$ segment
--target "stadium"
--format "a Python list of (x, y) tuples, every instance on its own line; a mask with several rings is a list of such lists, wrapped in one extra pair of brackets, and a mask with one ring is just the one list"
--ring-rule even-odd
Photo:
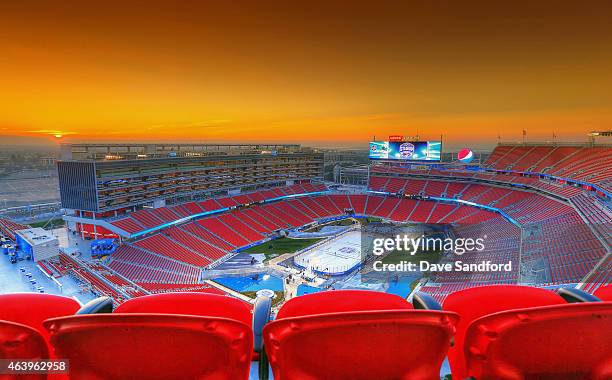
[[(29, 339), (14, 353), (5, 351), (4, 359), (27, 354), (43, 358), (69, 358), (73, 378), (121, 378), (128, 365), (116, 356), (145, 355), (143, 362), (156, 360), (190, 366), (191, 355), (179, 354), (171, 347), (147, 357), (148, 346), (176, 336), (149, 334), (159, 323), (175, 323), (177, 344), (193, 347), (192, 355), (206, 358), (199, 367), (186, 369), (182, 378), (268, 378), (268, 361), (275, 378), (430, 378), (452, 374), (453, 378), (513, 378), (498, 371), (502, 362), (527, 378), (545, 378), (542, 369), (528, 367), (523, 356), (507, 358), (493, 341), (487, 341), (488, 329), (499, 329), (507, 346), (524, 334), (507, 326), (517, 315), (528, 314), (524, 327), (535, 340), (568, 323), (578, 329), (597, 325), (601, 335), (581, 335), (580, 345), (553, 340), (559, 357), (546, 364), (544, 372), (557, 373), (581, 350), (598, 346), (603, 353), (571, 362), (577, 378), (610, 378), (610, 365), (599, 368), (612, 351), (600, 338), (612, 331), (612, 311), (606, 301), (610, 301), (612, 222), (611, 199), (612, 146), (593, 142), (580, 144), (500, 143), (484, 160), (468, 162), (475, 153), (453, 153), (450, 160), (441, 159), (441, 142), (390, 141), (371, 143), (366, 187), (323, 181), (324, 154), (298, 145), (198, 145), (94, 144), (64, 145), (57, 166), (66, 227), (51, 232), (0, 219), (3, 241), (2, 277), (6, 292), (34, 292), (40, 294), (0, 296), (7, 332), (26, 328)], [(369, 269), (374, 257), (365, 251), (364, 236), (386, 236), (399, 228), (412, 236), (432, 236), (463, 241), (485, 237), (482, 250), (455, 256), (456, 249), (436, 252), (429, 262), (441, 266), (461, 260), (462, 264), (505, 263), (510, 270), (414, 271), (379, 277)], [(401, 366), (392, 361), (403, 357), (394, 340), (405, 342), (428, 342), (420, 347), (431, 360), (425, 369), (410, 361)], [(325, 345), (338, 359), (336, 367), (295, 358), (296, 352), (313, 352)], [(212, 330), (189, 327), (190, 320), (169, 322), (159, 313), (190, 314), (222, 325)], [(331, 344), (347, 339), (353, 334), (363, 334), (369, 346), (356, 345), (348, 358)], [(148, 344), (122, 346), (112, 327), (132, 333)], [(156, 373), (141, 367), (144, 378), (176, 378), (168, 365)], [(293, 335), (285, 324), (302, 323), (305, 332)], [(220, 366), (213, 358), (228, 354), (228, 366)], [(86, 340), (99, 339), (108, 342), (91, 349)], [(100, 367), (110, 360), (117, 361), (116, 371)], [(83, 322), (76, 314), (100, 314)], [(482, 305), (467, 310), (467, 299)], [(369, 357), (368, 365), (350, 366)], [(151, 331), (136, 326), (150, 323)], [(540, 355), (536, 346), (527, 354)]]
[(0, 380), (612, 380), (612, 2), (608, 1), (283, 1), (19, 1), (0, 1)]

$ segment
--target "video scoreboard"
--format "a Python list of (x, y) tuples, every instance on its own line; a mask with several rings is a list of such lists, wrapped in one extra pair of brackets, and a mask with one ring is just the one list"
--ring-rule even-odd
[(369, 148), (369, 159), (388, 160), (423, 161), (441, 161), (441, 141), (375, 141), (370, 143)]

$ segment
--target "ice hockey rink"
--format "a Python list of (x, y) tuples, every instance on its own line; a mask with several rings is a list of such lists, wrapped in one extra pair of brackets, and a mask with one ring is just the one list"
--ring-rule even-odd
[(345, 274), (353, 270), (359, 266), (362, 260), (361, 251), (361, 234), (360, 230), (351, 230), (336, 237), (310, 247), (306, 249), (303, 253), (299, 254), (294, 257), (294, 264), (299, 267), (312, 270), (313, 272), (326, 275), (340, 275)]

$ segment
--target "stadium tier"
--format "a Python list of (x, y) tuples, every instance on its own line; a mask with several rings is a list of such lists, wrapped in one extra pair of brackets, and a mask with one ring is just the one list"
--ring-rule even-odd
[(156, 234), (135, 242), (135, 245), (140, 248), (147, 251), (159, 253), (159, 254), (172, 259), (196, 266), (204, 267), (210, 263), (210, 259), (209, 259), (196, 251), (188, 248), (183, 244), (177, 242), (169, 237), (162, 234)]
[[(500, 216), (490, 213), (492, 217), (487, 223), (477, 223), (483, 220), (484, 212), (474, 212), (471, 207), (447, 205), (438, 203), (427, 218), (428, 207), (420, 206), (421, 200), (408, 219), (413, 221), (435, 223), (449, 223), (459, 221), (469, 226), (458, 226), (453, 230), (459, 237), (475, 237), (486, 233), (492, 243), (487, 245), (487, 254), (482, 253), (469, 257), (473, 262), (490, 259), (510, 259), (519, 267), (517, 246), (521, 248), (520, 273), (470, 276), (452, 273), (434, 275), (426, 288), (433, 289), (432, 293), (435, 298), (441, 300), (452, 291), (477, 284), (496, 283), (522, 283), (545, 284), (578, 283), (609, 254), (611, 238), (610, 225), (612, 219), (609, 209), (595, 193), (578, 189), (570, 201), (550, 197), (545, 193), (538, 193), (536, 189), (518, 189), (497, 184), (467, 183), (456, 183), (454, 178), (447, 178), (443, 181), (412, 177), (402, 179), (388, 175), (407, 175), (406, 170), (386, 168), (374, 173), (370, 182), (372, 190), (389, 192), (393, 189), (403, 189), (403, 194), (410, 196), (451, 198), (497, 208), (520, 224), (521, 230), (515, 228)], [(450, 218), (440, 217), (436, 210), (442, 206), (440, 213), (450, 210)], [(493, 238), (496, 230), (507, 231), (506, 236)], [(392, 180), (395, 187), (388, 188)], [(471, 228), (476, 233), (470, 234)]]
[(135, 282), (170, 283), (197, 283), (200, 277), (200, 270), (196, 267), (187, 264), (181, 261), (167, 257), (162, 254), (139, 248), (128, 244), (124, 244), (117, 249), (113, 254), (108, 266), (114, 271)]
[[(483, 165), (495, 169), (544, 173), (599, 184), (609, 179), (612, 166), (612, 148), (608, 147), (588, 146), (551, 146), (499, 145)], [(606, 189), (610, 189), (609, 184), (605, 184)]]
[[(170, 222), (196, 214), (201, 214), (207, 212), (213, 212), (225, 208), (248, 204), (265, 200), (289, 195), (299, 193), (305, 193), (321, 191), (325, 189), (324, 185), (316, 184), (294, 185), (275, 189), (277, 192), (267, 191), (260, 191), (244, 194), (240, 197), (228, 197), (217, 199), (210, 199), (198, 203), (193, 202), (155, 209), (144, 209), (128, 213), (114, 217), (110, 224), (128, 233), (136, 233), (150, 228), (154, 228)], [(89, 235), (86, 231), (93, 231), (94, 227), (85, 223), (80, 223), (80, 230), (85, 237)], [(179, 207), (185, 210), (182, 214), (171, 211)], [(109, 231), (110, 236), (115, 236), (116, 234)], [(96, 227), (105, 230), (109, 230), (102, 227)], [(159, 218), (163, 214), (165, 218)], [(83, 227), (88, 226), (86, 230)]]
[(571, 201), (578, 210), (579, 210), (589, 223), (592, 226), (600, 233), (609, 246), (612, 246), (612, 229), (610, 226), (610, 222), (612, 219), (612, 211), (603, 202), (603, 201), (596, 196), (591, 194), (581, 194), (572, 198)]
[(29, 228), (29, 227), (12, 221), (8, 219), (0, 218), (0, 232), (9, 237), (13, 240), (15, 240), (15, 231)]
[[(497, 173), (486, 173), (470, 171), (446, 170), (420, 170), (374, 166), (370, 183), (370, 188), (393, 192), (391, 188), (385, 185), (391, 180), (404, 182), (404, 187), (399, 192), (407, 194), (419, 195), (427, 184), (422, 182), (405, 183), (405, 179), (397, 179), (392, 176), (409, 176), (413, 179), (420, 179), (429, 181), (446, 183), (447, 187), (437, 193), (443, 196), (453, 197), (464, 190), (470, 184), (477, 184), (484, 183), (490, 185), (522, 189), (530, 188), (536, 191), (566, 199), (581, 193), (582, 188), (549, 180)], [(431, 195), (436, 194), (432, 190)]]
[[(439, 179), (446, 181), (473, 181), (484, 182), (496, 185), (524, 188), (529, 188), (562, 198), (569, 199), (584, 192), (597, 192), (603, 196), (610, 197), (597, 190), (596, 186), (609, 193), (610, 189), (610, 182), (606, 180), (598, 183), (586, 183), (581, 181), (575, 182), (561, 178), (548, 177), (547, 174), (531, 173), (487, 171), (436, 169), (423, 170), (419, 169), (395, 168), (383, 167), (379, 166), (372, 167), (372, 173), (388, 175), (394, 174), (399, 175), (409, 175), (430, 180)], [(418, 187), (419, 183), (414, 183), (403, 189), (415, 194), (419, 193), (423, 189)], [(460, 184), (449, 185), (446, 194), (450, 196), (457, 191)], [(385, 177), (371, 183), (377, 188), (382, 188), (379, 183), (387, 184)], [(486, 168), (482, 170), (494, 170)], [(390, 191), (390, 187), (384, 187)]]
[(201, 226), (213, 234), (221, 236), (226, 240), (232, 244), (237, 247), (241, 247), (249, 244), (251, 241), (233, 229), (229, 227), (224, 223), (217, 217), (212, 217), (203, 219), (198, 222)]
[[(92, 264), (86, 263), (61, 252), (58, 257), (48, 262), (54, 267), (58, 268), (62, 272), (71, 274), (73, 276), (85, 286), (98, 295), (111, 297), (114, 303), (118, 304), (133, 296), (146, 294), (139, 291), (138, 287), (132, 284), (127, 280), (107, 270), (100, 264)], [(126, 294), (126, 287), (131, 288), (136, 291), (130, 294)]]
[[(393, 178), (393, 189), (404, 189), (405, 196), (389, 196), (374, 194), (345, 194), (329, 192), (322, 195), (292, 192), (286, 188), (277, 188), (254, 193), (259, 196), (240, 199), (244, 201), (255, 198), (266, 200), (266, 203), (249, 203), (209, 200), (201, 209), (219, 212), (191, 221), (180, 223), (181, 215), (171, 222), (168, 211), (170, 207), (143, 211), (163, 223), (179, 223), (169, 227), (164, 227), (144, 237), (125, 244), (111, 256), (109, 267), (136, 283), (197, 283), (201, 270), (214, 267), (241, 248), (275, 237), (278, 230), (303, 226), (318, 220), (349, 215), (375, 216), (392, 221), (452, 225), (456, 237), (469, 238), (484, 234), (488, 236), (487, 250), (470, 256), (467, 262), (511, 260), (515, 269), (509, 273), (469, 274), (445, 273), (432, 276), (427, 287), (435, 288), (434, 296), (441, 300), (451, 291), (460, 288), (465, 284), (494, 284), (531, 283), (552, 284), (579, 283), (606, 255), (605, 237), (586, 223), (570, 203), (530, 191), (483, 184), (417, 179)], [(389, 178), (373, 175), (371, 185), (375, 191), (388, 191)], [(447, 198), (449, 192), (457, 199), (471, 203), (460, 204), (427, 197)], [(269, 195), (278, 198), (279, 194), (299, 194), (294, 198), (282, 199), (270, 202)], [(140, 223), (140, 228), (129, 233), (145, 231), (148, 226), (136, 217), (133, 224)], [(500, 210), (504, 215), (475, 206), (471, 204), (491, 207)], [(133, 218), (133, 212), (128, 217), (112, 223), (118, 226)], [(319, 185), (311, 185), (310, 190), (321, 191), (325, 189)], [(167, 215), (163, 221), (156, 215)], [(227, 210), (223, 207), (231, 205), (232, 209)]]

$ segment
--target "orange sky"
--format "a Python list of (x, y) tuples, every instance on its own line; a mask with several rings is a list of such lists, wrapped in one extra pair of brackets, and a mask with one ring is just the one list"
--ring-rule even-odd
[(612, 129), (612, 5), (608, 2), (547, 1), (513, 2), (471, 1), (373, 2), (368, 6), (351, 2), (307, 1), (298, 7), (292, 2), (255, 1), (223, 5), (214, 1), (174, 2), (47, 2), (14, 1), (0, 3), (0, 137), (46, 137), (61, 133), (66, 141), (126, 141), (159, 140), (184, 141), (282, 141), (326, 145), (360, 144), (372, 138), (398, 134), (437, 138), (442, 134), (449, 145), (493, 145), (500, 134), (503, 140), (519, 140), (523, 128), (532, 140), (550, 140), (554, 131), (561, 140), (585, 140), (589, 130)]

